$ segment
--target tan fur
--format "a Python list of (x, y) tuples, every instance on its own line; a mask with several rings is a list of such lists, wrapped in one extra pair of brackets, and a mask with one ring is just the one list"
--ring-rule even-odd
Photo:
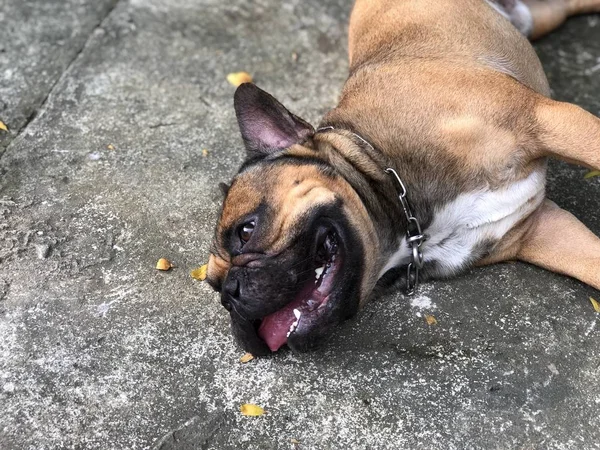
[(585, 166), (594, 169), (600, 169), (600, 120), (592, 114), (573, 104), (553, 101), (545, 98), (539, 98), (536, 107), (536, 122), (540, 129), (541, 149), (544, 155), (556, 157), (569, 162)]
[[(547, 91), (546, 78), (535, 52), (519, 32), (482, 0), (410, 0), (357, 0), (350, 21), (349, 44), (350, 68), (352, 73), (362, 64), (380, 61), (392, 46), (395, 54), (404, 57), (394, 59), (417, 58), (422, 60), (437, 59), (446, 62), (458, 62), (460, 66), (497, 67), (492, 61), (507, 62), (509, 67), (524, 84), (534, 89)], [(445, 69), (445, 64), (438, 64), (439, 69)], [(447, 76), (453, 75), (451, 68)]]
[[(546, 95), (550, 90), (538, 59), (526, 39), (483, 0), (465, 0), (458, 3), (452, 0), (380, 1), (358, 0), (352, 13), (350, 31), (350, 54), (351, 76), (344, 87), (339, 105), (325, 117), (325, 122), (357, 123), (361, 125), (357, 131), (368, 138), (374, 145), (391, 159), (396, 159), (399, 143), (407, 151), (418, 152), (431, 147), (434, 142), (439, 148), (430, 149), (432, 159), (452, 159), (454, 165), (460, 169), (453, 173), (454, 183), (463, 192), (486, 185), (495, 188), (527, 176), (532, 169), (528, 166), (538, 145), (534, 131), (531, 127), (535, 106), (532, 90)], [(505, 73), (497, 71), (499, 64), (505, 69)]]
[(551, 201), (547, 200), (530, 219), (529, 229), (518, 246), (517, 258), (555, 272), (575, 277), (593, 287), (600, 290), (600, 239), (596, 236), (569, 212), (563, 210)]
[(533, 30), (530, 38), (536, 39), (546, 34), (559, 26), (570, 16), (580, 14), (596, 12), (600, 12), (600, 3), (596, 0), (522, 0), (531, 10), (533, 17)]
[[(563, 210), (548, 200), (530, 218), (510, 233), (490, 257), (480, 263), (481, 265), (511, 259), (519, 259), (559, 273), (574, 277), (600, 290), (600, 239), (571, 214)], [(557, 102), (541, 97), (537, 99), (536, 112), (536, 123), (540, 130), (540, 156), (552, 156), (593, 169), (600, 169), (600, 119), (572, 104)]]

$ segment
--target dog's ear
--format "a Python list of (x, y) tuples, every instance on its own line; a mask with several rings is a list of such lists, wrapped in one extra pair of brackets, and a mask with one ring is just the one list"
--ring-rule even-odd
[(300, 143), (311, 137), (314, 133), (313, 127), (305, 121), (289, 112), (283, 105), (272, 96), (251, 83), (244, 83), (237, 88), (234, 97), (234, 106), (241, 133), (249, 156), (251, 157), (264, 156), (289, 147), (294, 144)]

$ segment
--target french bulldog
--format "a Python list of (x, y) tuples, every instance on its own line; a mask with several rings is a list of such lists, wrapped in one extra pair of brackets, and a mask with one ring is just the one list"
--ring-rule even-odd
[(600, 239), (577, 219), (545, 198), (547, 157), (555, 157), (593, 169), (600, 169), (600, 119), (574, 105), (550, 100), (548, 82), (539, 61), (527, 38), (541, 37), (573, 14), (600, 12), (600, 0), (356, 0), (349, 26), (349, 74), (336, 107), (328, 112), (317, 129), (287, 110), (279, 101), (253, 84), (242, 84), (234, 95), (234, 106), (248, 156), (227, 190), (209, 259), (207, 280), (221, 295), (221, 303), (230, 312), (233, 335), (246, 351), (263, 356), (287, 344), (293, 351), (305, 351), (319, 344), (336, 324), (355, 314), (379, 285), (399, 276), (413, 292), (420, 278), (452, 277), (468, 268), (516, 259), (576, 278), (600, 290)]

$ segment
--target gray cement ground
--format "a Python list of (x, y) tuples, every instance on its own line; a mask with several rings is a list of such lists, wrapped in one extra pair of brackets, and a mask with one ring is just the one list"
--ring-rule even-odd
[[(228, 317), (209, 287), (190, 278), (189, 271), (205, 261), (220, 201), (217, 183), (230, 178), (244, 157), (232, 108), (233, 89), (225, 80), (226, 73), (244, 69), (295, 112), (315, 123), (335, 101), (346, 74), (345, 37), (350, 0), (221, 1), (217, 0), (0, 0), (0, 117), (12, 130), (0, 136), (0, 449), (112, 448), (311, 449), (415, 449), (516, 448), (599, 449), (600, 357), (598, 318), (587, 297), (599, 294), (577, 282), (522, 264), (506, 264), (470, 272), (453, 281), (428, 283), (414, 300), (392, 293), (369, 305), (357, 318), (343, 325), (322, 350), (301, 356), (286, 352), (242, 365), (228, 329)], [(575, 102), (600, 115), (600, 16), (574, 18), (560, 32), (536, 44), (558, 98)], [(600, 178), (583, 180), (584, 169), (557, 163), (550, 168), (549, 195), (600, 234)], [(239, 405), (248, 402), (261, 404), (269, 413), (257, 419), (240, 416)], [(159, 256), (173, 260), (178, 268), (163, 274), (153, 269)], [(438, 325), (426, 325), (424, 314), (436, 316)]]

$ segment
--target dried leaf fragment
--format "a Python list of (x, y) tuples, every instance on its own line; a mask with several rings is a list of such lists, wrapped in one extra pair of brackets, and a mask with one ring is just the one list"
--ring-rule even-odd
[(590, 297), (590, 302), (592, 303), (593, 307), (596, 312), (600, 313), (600, 303), (596, 300), (594, 298)]
[(111, 150), (115, 150), (115, 148), (112, 144), (108, 144), (107, 147), (107, 149), (113, 151)]
[(246, 363), (254, 359), (254, 356), (250, 353), (246, 353), (241, 357), (239, 361), (242, 363)]
[(164, 258), (160, 258), (156, 264), (156, 268), (157, 270), (166, 271), (170, 270), (173, 266), (172, 263), (168, 260)]
[(296, 439), (292, 438), (290, 440), (291, 444), (298, 445), (300, 444), (300, 441)]
[(202, 156), (204, 157), (208, 156), (208, 150), (206, 149), (202, 149)]
[(0, 121), (0, 130), (7, 132), (9, 131), (7, 127), (4, 122)]
[(202, 266), (195, 269), (190, 272), (191, 277), (198, 280), (202, 281), (206, 279), (207, 275), (207, 271), (208, 265), (206, 264)]
[(425, 315), (425, 319), (428, 325), (436, 325), (437, 323), (437, 321), (435, 317), (431, 315)]
[(236, 87), (244, 83), (251, 83), (253, 80), (252, 76), (249, 73), (241, 71), (243, 72), (237, 72), (228, 74), (227, 77), (227, 81), (231, 84)]
[(247, 416), (260, 416), (264, 414), (265, 413), (264, 409), (257, 405), (251, 404), (244, 404), (240, 406), (240, 411), (242, 415)]
[(595, 177), (600, 176), (600, 170), (595, 170), (588, 172), (584, 177), (584, 179), (589, 179)]

